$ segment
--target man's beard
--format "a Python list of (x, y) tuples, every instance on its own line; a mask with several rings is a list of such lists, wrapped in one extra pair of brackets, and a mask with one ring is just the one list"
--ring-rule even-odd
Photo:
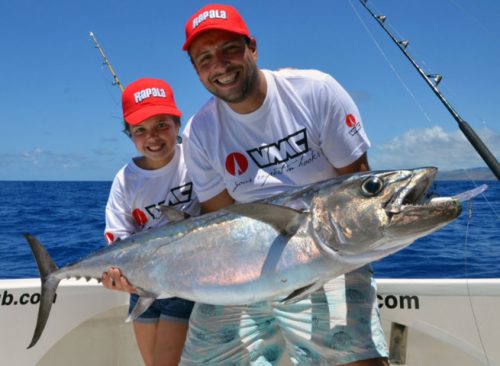
[(230, 95), (225, 95), (222, 93), (218, 93), (216, 90), (212, 93), (216, 96), (227, 103), (234, 104), (244, 102), (246, 98), (254, 92), (257, 87), (258, 74), (256, 65), (253, 65), (249, 70), (247, 77), (246, 77), (242, 86), (238, 91), (233, 93)]

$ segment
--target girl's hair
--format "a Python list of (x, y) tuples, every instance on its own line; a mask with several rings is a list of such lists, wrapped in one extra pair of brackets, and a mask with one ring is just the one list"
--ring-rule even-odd
[[(131, 136), (130, 130), (130, 126), (124, 119), (123, 121), (123, 127), (124, 125), (122, 132), (126, 134), (130, 139)], [(175, 124), (179, 127), (181, 126), (181, 118), (177, 116), (170, 115), (170, 117), (174, 120)]]

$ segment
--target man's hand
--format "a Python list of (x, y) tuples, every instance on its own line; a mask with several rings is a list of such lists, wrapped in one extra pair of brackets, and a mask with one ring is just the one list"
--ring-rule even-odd
[(136, 290), (121, 273), (121, 272), (118, 268), (110, 267), (107, 272), (104, 272), (101, 279), (104, 287), (108, 289), (122, 291), (130, 293), (136, 293)]
[(366, 151), (363, 155), (350, 165), (340, 168), (335, 168), (339, 176), (341, 175), (354, 173), (359, 172), (369, 171), (370, 169), (367, 156), (367, 155)]
[(212, 212), (228, 206), (234, 203), (234, 199), (230, 196), (227, 190), (225, 190), (220, 193), (207, 201), (201, 202), (201, 205), (202, 213)]

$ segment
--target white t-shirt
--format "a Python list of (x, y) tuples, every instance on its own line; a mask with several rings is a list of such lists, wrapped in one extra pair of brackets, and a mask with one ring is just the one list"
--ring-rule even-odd
[(176, 145), (175, 153), (171, 162), (162, 168), (155, 170), (145, 170), (137, 166), (133, 159), (117, 173), (114, 179), (106, 207), (106, 222), (105, 235), (109, 244), (118, 239), (123, 239), (135, 233), (166, 224), (169, 220), (157, 209), (157, 205), (168, 205), (192, 215), (198, 215), (200, 210), (199, 203), (193, 189), (193, 185), (186, 168), (182, 145)]
[(344, 167), (354, 162), (369, 148), (370, 144), (362, 125), (359, 112), (353, 100), (337, 81), (327, 74), (314, 70), (285, 69), (277, 72), (263, 70), (267, 83), (267, 95), (261, 107), (250, 114), (236, 114), (226, 103), (217, 98), (211, 98), (203, 108), (190, 119), (184, 131), (185, 158), (198, 196), (203, 203), (226, 189), (237, 202), (250, 202), (286, 191), (293, 187), (305, 185), (336, 176), (335, 167)]

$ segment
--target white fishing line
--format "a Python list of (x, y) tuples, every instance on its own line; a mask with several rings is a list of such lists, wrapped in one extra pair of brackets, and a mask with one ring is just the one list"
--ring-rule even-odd
[[(469, 176), (468, 178), (477, 187), (473, 189), (458, 195), (455, 198), (461, 201), (467, 201), (468, 215), (467, 224), (465, 232), (464, 251), (464, 262), (468, 299), (474, 324), (484, 357), (486, 365), (491, 365), (484, 343), (480, 329), (472, 300), (468, 273), (468, 241), (471, 219), (472, 221), (472, 198), (480, 194), (482, 194), (485, 200), (497, 217), (499, 216), (483, 193), (487, 186), (486, 185), (478, 186)], [(413, 99), (424, 115), (429, 122), (432, 122), (431, 119), (410, 89), (397, 71), (394, 65), (390, 61), (380, 45), (375, 38), (353, 5), (351, 0), (348, 2), (359, 20), (369, 35), (371, 39), (385, 60), (389, 65), (406, 90)]]
[[(490, 201), (487, 196), (483, 193), (484, 189), (483, 191), (479, 193), (480, 195), (481, 193), (482, 197), (489, 208), (494, 214), (498, 220), (500, 220), (500, 216), (499, 212), (496, 211), (495, 207)], [(476, 182), (470, 175), (467, 171), (468, 170), (463, 169), (463, 171), (467, 177), (468, 180), (475, 186), (477, 190), (478, 186)]]
[(351, 0), (348, 1), (350, 5), (357, 17), (360, 22), (381, 54), (384, 59), (392, 70), (407, 92), (411, 97), (414, 101), (417, 106), (421, 111), (425, 117), (429, 121), (427, 122), (434, 123), (414, 94), (402, 78), (401, 76), (389, 59), (378, 42), (377, 41), (367, 26), (354, 6)]
[(470, 224), (472, 220), (472, 199), (467, 201), (468, 216), (465, 234), (464, 249), (464, 269), (466, 278), (467, 292), (467, 296), (469, 303), (471, 311), (472, 316), (474, 321), (473, 321), (485, 360), (487, 365), (491, 365), (489, 359), (484, 343), (481, 333), (476, 314), (473, 302), (472, 302), (470, 286), (468, 272), (468, 239), (469, 235)]
[[(490, 37), (491, 41), (492, 41), (489, 46), (492, 47), (498, 46), (497, 41), (500, 35), (495, 32), (492, 28), (487, 28), (488, 23), (484, 21), (479, 19), (478, 17), (474, 15), (473, 9), (469, 8), (465, 8), (465, 6), (460, 4), (457, 1), (451, 0), (448, 1), (453, 4), (460, 12), (462, 12), (466, 19), (471, 23), (473, 23), (479, 28), (486, 34)], [(472, 5), (472, 8), (474, 8), (474, 3), (469, 1), (465, 3), (468, 5)]]
[(106, 76), (108, 72), (108, 71), (104, 72), (105, 67), (107, 66), (103, 65), (101, 67), (101, 74), (103, 81), (104, 79), (105, 88), (108, 94), (112, 100), (114, 105), (120, 109), (121, 109), (121, 100), (118, 100), (116, 93), (112, 92), (111, 87), (112, 85), (114, 89), (113, 79), (112, 81), (109, 77), (110, 76)]

